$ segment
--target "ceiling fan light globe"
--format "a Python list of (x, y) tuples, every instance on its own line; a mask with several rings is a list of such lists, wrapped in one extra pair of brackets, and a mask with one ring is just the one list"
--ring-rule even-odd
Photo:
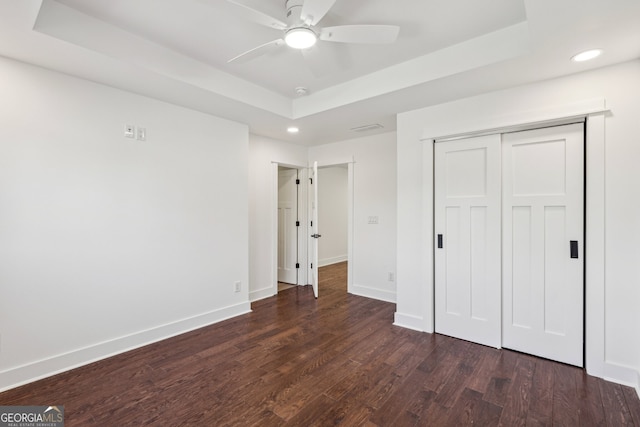
[(314, 45), (317, 40), (317, 36), (311, 29), (303, 27), (289, 29), (285, 36), (285, 41), (288, 46), (297, 49), (305, 49), (310, 47)]

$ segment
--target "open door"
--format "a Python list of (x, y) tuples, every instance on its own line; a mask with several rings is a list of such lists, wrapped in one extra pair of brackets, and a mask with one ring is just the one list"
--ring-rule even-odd
[(314, 295), (317, 299), (318, 295), (318, 240), (321, 236), (318, 232), (318, 175), (317, 160), (313, 165), (310, 175), (310, 187), (311, 215), (311, 277)]

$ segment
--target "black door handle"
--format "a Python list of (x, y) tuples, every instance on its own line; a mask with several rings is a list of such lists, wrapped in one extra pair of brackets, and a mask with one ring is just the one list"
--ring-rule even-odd
[(442, 234), (438, 234), (437, 237), (437, 247), (439, 248), (443, 248), (443, 236)]
[(315, 238), (319, 238), (322, 236), (319, 234), (312, 234), (311, 237)]
[(571, 242), (570, 240), (570, 257), (573, 258), (579, 258), (578, 253), (578, 241), (576, 241), (572, 240)]

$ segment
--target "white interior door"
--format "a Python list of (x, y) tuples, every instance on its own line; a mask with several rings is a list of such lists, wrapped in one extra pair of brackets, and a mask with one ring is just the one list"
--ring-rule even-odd
[(579, 366), (583, 366), (583, 247), (584, 141), (582, 124), (569, 125), (503, 135), (503, 346), (512, 349)]
[(495, 347), (500, 347), (501, 278), (500, 235), (500, 134), (446, 142), (440, 142), (435, 144), (435, 284), (435, 294), (436, 332)]
[(297, 284), (297, 272), (296, 263), (298, 262), (297, 231), (296, 220), (297, 222), (297, 206), (298, 202), (297, 198), (297, 169), (279, 169), (278, 176), (278, 281), (291, 284)]
[(310, 186), (311, 216), (311, 274), (311, 278), (314, 295), (317, 299), (319, 290), (318, 275), (318, 239), (320, 238), (318, 222), (318, 173), (317, 162), (314, 162), (312, 169), (311, 167)]

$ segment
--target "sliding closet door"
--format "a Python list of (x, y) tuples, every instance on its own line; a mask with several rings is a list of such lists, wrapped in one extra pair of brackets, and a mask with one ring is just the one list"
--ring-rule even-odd
[(569, 125), (503, 135), (503, 322), (503, 347), (520, 351), (578, 366), (583, 366), (583, 288), (584, 148), (583, 124)]
[(435, 143), (435, 292), (436, 332), (495, 347), (500, 347), (500, 324), (501, 300), (500, 277), (501, 272), (500, 241), (500, 134), (446, 142)]

